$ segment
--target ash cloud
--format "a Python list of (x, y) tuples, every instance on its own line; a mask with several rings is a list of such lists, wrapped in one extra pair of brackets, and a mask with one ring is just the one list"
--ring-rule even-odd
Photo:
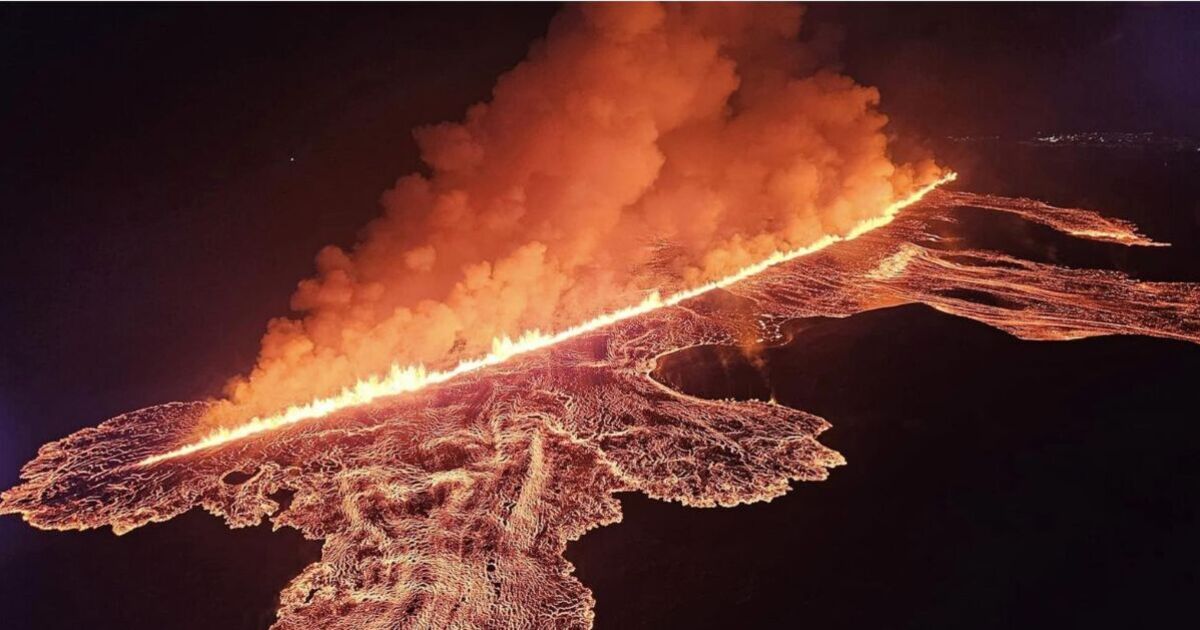
[(430, 125), (414, 132), (429, 173), (404, 176), (382, 196), (383, 216), (371, 223), (353, 250), (326, 247), (316, 257), (317, 275), (301, 282), (291, 302), (297, 316), (270, 321), (254, 370), (230, 382), (212, 422), (225, 425), (336, 391), (397, 363), (442, 366), (486, 352), (493, 338), (535, 328), (556, 330), (640, 300), (652, 289), (670, 290), (721, 277), (774, 251), (802, 246), (826, 234), (841, 233), (940, 173), (931, 161), (899, 165), (890, 158), (878, 92), (821, 66), (820, 47), (799, 39), (803, 8), (789, 5), (685, 6), (679, 5), (572, 5), (555, 18), (545, 39), (534, 44), (526, 60), (498, 79), (490, 101), (471, 106), (462, 122)]

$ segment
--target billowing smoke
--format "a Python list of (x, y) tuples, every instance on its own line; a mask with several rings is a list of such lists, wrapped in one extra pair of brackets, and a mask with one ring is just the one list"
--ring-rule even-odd
[(800, 6), (669, 6), (663, 5), (571, 5), (553, 21), (546, 39), (534, 45), (527, 59), (498, 80), (490, 101), (470, 107), (463, 121), (420, 128), (414, 133), (429, 173), (404, 176), (382, 196), (383, 216), (370, 224), (351, 252), (330, 245), (317, 255), (317, 276), (301, 282), (291, 302), (299, 317), (271, 321), (254, 371), (232, 382), (216, 422), (227, 423), (327, 394), (398, 363), (441, 366), (486, 352), (494, 336), (532, 329), (555, 330), (641, 300), (649, 289), (674, 290), (723, 275), (776, 251), (805, 245), (826, 234), (842, 232), (938, 174), (933, 163), (898, 166), (890, 160), (877, 91), (819, 67), (819, 54), (799, 40)]

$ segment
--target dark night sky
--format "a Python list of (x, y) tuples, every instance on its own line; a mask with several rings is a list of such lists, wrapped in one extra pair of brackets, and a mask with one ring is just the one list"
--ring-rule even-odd
[(898, 123), (929, 135), (1031, 134), (1040, 131), (1149, 131), (1200, 135), (1200, 84), (1194, 79), (1200, 52), (1200, 5), (1091, 4), (1084, 8), (1051, 3), (1012, 5), (963, 3), (948, 5), (821, 5), (812, 12), (813, 16), (841, 26), (844, 32), (843, 59), (851, 76), (881, 89), (885, 106)]
[[(416, 125), (460, 117), (467, 105), (485, 98), (496, 76), (519, 61), (557, 8), (551, 5), (463, 6), (40, 6), (9, 3), (0, 8), (0, 179), (3, 246), (0, 287), (0, 486), (9, 487), (40, 444), (131, 408), (216, 394), (226, 377), (250, 366), (267, 318), (284, 313), (295, 282), (311, 272), (313, 254), (326, 243), (352, 244), (357, 230), (377, 213), (376, 198), (395, 178), (419, 167), (409, 131)], [(1020, 137), (1040, 131), (1111, 130), (1200, 135), (1200, 5), (1047, 6), (1000, 5), (823, 5), (810, 15), (841, 39), (841, 60), (847, 73), (880, 89), (897, 130), (914, 137), (997, 134)], [(0, 564), (48, 540), (12, 518), (0, 519)]]

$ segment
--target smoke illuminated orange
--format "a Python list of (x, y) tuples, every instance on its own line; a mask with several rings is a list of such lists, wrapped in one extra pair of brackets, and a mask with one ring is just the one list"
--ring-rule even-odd
[[(595, 601), (563, 555), (567, 542), (622, 518), (616, 493), (631, 491), (692, 506), (728, 506), (769, 500), (788, 492), (793, 482), (822, 480), (845, 459), (816, 439), (831, 423), (802, 410), (756, 400), (708, 399), (678, 392), (656, 370), (676, 351), (708, 344), (732, 347), (752, 332), (765, 346), (785, 341), (787, 321), (845, 317), (901, 304), (920, 304), (1030, 340), (1058, 341), (1105, 335), (1145, 335), (1200, 344), (1200, 284), (1139, 280), (1118, 272), (1040, 263), (975, 246), (957, 217), (965, 207), (1014, 214), (1058, 232), (1122, 247), (1165, 245), (1126, 222), (1085, 210), (939, 188), (902, 213), (903, 200), (871, 223), (795, 252), (781, 253), (730, 278), (640, 305), (566, 332), (499, 344), (494, 358), (471, 363), (456, 373), (416, 372), (406, 386), (414, 395), (384, 396), (321, 422), (297, 420), (277, 431), (170, 461), (161, 456), (194, 439), (212, 402), (168, 403), (124, 414), (46, 445), (22, 470), (22, 484), (0, 493), (0, 514), (16, 514), (43, 530), (109, 527), (118, 535), (201, 507), (236, 528), (269, 522), (323, 541), (322, 555), (280, 592), (278, 630), (474, 627), (591, 627)], [(723, 285), (722, 295), (662, 309)], [(533, 352), (573, 335), (579, 343), (564, 343), (561, 352)], [(504, 367), (457, 379), (455, 375), (503, 362)], [(294, 493), (286, 504), (277, 499), (279, 491)], [(161, 465), (138, 465), (154, 457)]]
[[(399, 178), (380, 198), (381, 213), (350, 243), (320, 248), (313, 276), (298, 282), (287, 316), (268, 321), (253, 365), (227, 382), (220, 400), (170, 402), (130, 411), (44, 445), (20, 471), (21, 483), (0, 493), (0, 510), (43, 530), (110, 528), (117, 535), (203, 509), (233, 527), (292, 528), (306, 540), (321, 541), (321, 555), (281, 588), (272, 628), (279, 630), (390, 630), (424, 628), (591, 628), (597, 600), (565, 555), (568, 544), (598, 527), (620, 522), (627, 492), (696, 508), (772, 501), (800, 482), (822, 481), (847, 460), (819, 438), (840, 418), (806, 412), (813, 386), (855, 397), (860, 380), (889, 381), (907, 363), (859, 361), (893, 333), (869, 328), (885, 320), (905, 323), (898, 341), (919, 361), (960, 366), (959, 335), (978, 323), (1021, 340), (1060, 341), (1107, 335), (1140, 335), (1200, 344), (1200, 283), (1150, 281), (1118, 270), (1077, 267), (1073, 239), (1108, 252), (1164, 245), (1129, 221), (1086, 209), (942, 187), (957, 178), (916, 143), (896, 144), (877, 91), (830, 67), (824, 29), (802, 28), (804, 9), (781, 3), (579, 3), (564, 8), (526, 58), (499, 77), (489, 96), (458, 119), (414, 130), (422, 168)], [(908, 314), (922, 312), (939, 337), (909, 337)], [(998, 334), (983, 348), (1015, 353), (1018, 342)], [(946, 384), (933, 378), (926, 393), (937, 398)], [(883, 398), (870, 409), (896, 410)]]
[(335, 395), (292, 406), (273, 416), (256, 417), (237, 427), (216, 429), (203, 438), (168, 452), (148, 457), (138, 463), (143, 466), (184, 456), (299, 422), (325, 416), (343, 409), (364, 405), (381, 398), (412, 392), (499, 364), (515, 356), (549, 347), (579, 336), (658, 309), (671, 306), (756, 275), (769, 268), (821, 250), (835, 243), (852, 239), (890, 223), (901, 210), (919, 201), (938, 186), (953, 181), (958, 176), (951, 171), (939, 179), (919, 189), (912, 194), (889, 205), (875, 218), (859, 223), (844, 235), (827, 235), (806, 246), (787, 251), (778, 251), (766, 258), (715, 281), (663, 297), (656, 291), (647, 296), (641, 303), (608, 313), (556, 333), (544, 333), (537, 329), (524, 332), (514, 340), (507, 337), (494, 339), (491, 352), (484, 356), (460, 362), (452, 368), (444, 371), (429, 371), (422, 365), (394, 365), (386, 375), (359, 381)]

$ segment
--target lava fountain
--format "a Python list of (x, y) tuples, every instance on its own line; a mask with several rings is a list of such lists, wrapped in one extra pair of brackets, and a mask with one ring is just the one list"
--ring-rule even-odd
[[(820, 54), (797, 41), (800, 11), (793, 7), (610, 7), (569, 7), (526, 61), (500, 80), (490, 102), (472, 108), (463, 123), (430, 127), (417, 133), (431, 175), (406, 177), (384, 196), (385, 213), (352, 253), (331, 247), (318, 256), (318, 277), (302, 282), (293, 303), (304, 316), (272, 323), (253, 372), (232, 382), (226, 400), (163, 404), (125, 414), (43, 446), (21, 472), (22, 483), (0, 495), (0, 510), (46, 530), (110, 527), (118, 534), (201, 507), (237, 528), (269, 521), (323, 542), (322, 555), (281, 592), (277, 629), (591, 627), (594, 601), (562, 555), (567, 542), (622, 517), (615, 493), (631, 491), (700, 508), (771, 500), (795, 482), (823, 480), (844, 459), (816, 439), (830, 424), (813, 414), (767, 402), (697, 399), (674, 390), (650, 376), (661, 356), (700, 344), (774, 343), (789, 318), (845, 316), (887, 306), (917, 302), (1036, 341), (1116, 334), (1150, 335), (1200, 343), (1200, 285), (1141, 281), (1116, 272), (1066, 268), (944, 243), (964, 207), (1006, 213), (1073, 236), (1117, 247), (1161, 246), (1127, 222), (1039, 202), (945, 190), (954, 176), (928, 162), (899, 166), (890, 159), (876, 92), (820, 68)], [(273, 497), (285, 490), (294, 494), (286, 508)]]
[[(837, 317), (903, 303), (920, 303), (1033, 340), (1062, 340), (1113, 334), (1150, 335), (1200, 343), (1200, 284), (1140, 282), (1117, 272), (1071, 269), (1027, 261), (995, 251), (939, 248), (940, 233), (966, 207), (1025, 216), (1035, 201), (934, 190), (881, 227), (774, 266), (706, 294), (657, 308), (413, 391), (252, 434), (190, 456), (138, 464), (177, 447), (179, 437), (195, 433), (212, 403), (174, 403), (131, 412), (48, 445), (22, 470), (23, 484), (4, 493), (0, 509), (45, 529), (82, 529), (109, 525), (119, 534), (200, 506), (237, 528), (269, 520), (325, 541), (321, 557), (282, 592), (277, 628), (354, 628), (503, 626), (588, 627), (594, 601), (561, 555), (567, 541), (621, 518), (615, 492), (635, 491), (693, 506), (727, 506), (769, 499), (787, 491), (792, 480), (822, 480), (843, 458), (815, 440), (829, 423), (803, 411), (756, 401), (702, 400), (678, 393), (650, 377), (660, 356), (699, 344), (739, 344), (750, 327), (764, 344), (774, 341), (783, 322), (796, 317)], [(1128, 224), (1082, 210), (1045, 206), (1035, 220), (1058, 230), (1124, 247), (1159, 245)], [(270, 497), (282, 489), (296, 493), (286, 510)], [(249, 479), (229, 482), (234, 471)]]
[(505, 362), (515, 356), (543, 349), (665, 307), (673, 306), (752, 277), (772, 267), (821, 250), (835, 243), (854, 239), (867, 232), (890, 223), (901, 210), (917, 202), (939, 186), (956, 179), (957, 175), (951, 172), (902, 199), (883, 208), (879, 215), (854, 226), (846, 235), (828, 235), (809, 245), (788, 251), (777, 251), (768, 257), (717, 280), (663, 297), (655, 291), (639, 303), (595, 318), (553, 334), (547, 334), (535, 329), (522, 334), (515, 340), (504, 337), (493, 339), (492, 352), (481, 357), (464, 361), (445, 371), (428, 371), (423, 365), (405, 366), (394, 364), (385, 376), (361, 380), (337, 395), (290, 407), (276, 415), (255, 418), (233, 429), (219, 428), (199, 440), (142, 460), (139, 464), (143, 466), (182, 456), (299, 422), (331, 414), (346, 408), (367, 404), (380, 398), (416, 391)]

